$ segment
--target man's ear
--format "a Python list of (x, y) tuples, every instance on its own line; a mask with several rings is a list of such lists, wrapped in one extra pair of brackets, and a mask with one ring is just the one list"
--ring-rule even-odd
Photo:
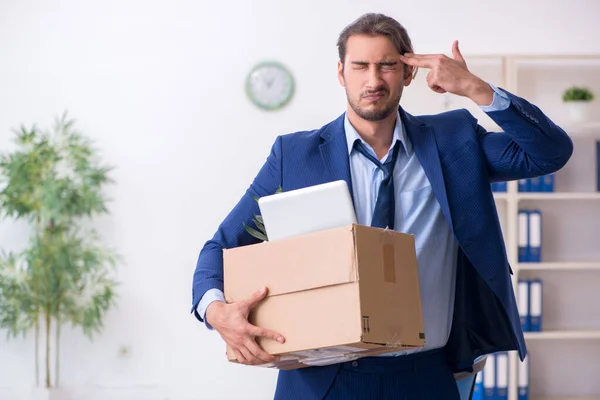
[(409, 86), (413, 79), (416, 73), (416, 72), (413, 66), (405, 65), (405, 70), (404, 77), (405, 81), (404, 82), (404, 86)]
[(338, 61), (338, 80), (341, 86), (344, 87), (345, 87), (345, 80), (343, 75), (344, 69), (344, 64), (340, 61)]

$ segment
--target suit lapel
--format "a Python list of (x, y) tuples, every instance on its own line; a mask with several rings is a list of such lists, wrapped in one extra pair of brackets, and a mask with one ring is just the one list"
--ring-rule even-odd
[(449, 225), (453, 227), (451, 216), (449, 208), (443, 173), (441, 166), (437, 143), (435, 139), (434, 131), (432, 127), (423, 123), (400, 108), (400, 114), (408, 136), (413, 146), (415, 152), (431, 184), (434, 193), (439, 203), (443, 213)]
[(344, 114), (328, 126), (321, 134), (321, 141), (319, 148), (322, 160), (325, 167), (325, 174), (327, 182), (338, 180), (343, 180), (347, 183), (350, 193), (353, 199), (353, 190), (349, 162), (349, 157), (344, 128)]

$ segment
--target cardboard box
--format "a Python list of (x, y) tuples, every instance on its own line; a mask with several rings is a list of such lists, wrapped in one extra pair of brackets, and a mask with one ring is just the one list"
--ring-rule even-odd
[[(268, 353), (281, 356), (281, 361), (263, 366), (290, 369), (341, 362), (367, 356), (424, 346), (425, 341), (414, 236), (393, 231), (359, 225), (351, 225), (274, 241), (224, 250), (224, 289), (226, 301), (233, 302), (248, 298), (261, 287), (269, 287), (268, 296), (250, 313), (249, 320), (252, 324), (279, 332), (287, 339), (283, 344), (270, 339), (257, 338), (258, 344)], [(227, 346), (227, 357), (232, 363), (236, 361), (234, 353)]]

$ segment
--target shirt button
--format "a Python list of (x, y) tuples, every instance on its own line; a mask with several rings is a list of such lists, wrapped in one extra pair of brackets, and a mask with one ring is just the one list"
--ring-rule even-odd
[(353, 367), (358, 367), (358, 361), (353, 361), (352, 364)]

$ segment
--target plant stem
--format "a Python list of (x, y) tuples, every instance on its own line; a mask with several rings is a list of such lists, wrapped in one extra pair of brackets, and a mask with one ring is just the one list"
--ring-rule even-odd
[[(46, 387), (49, 388), (51, 387), (50, 368), (51, 361), (50, 360), (50, 343), (51, 321), (51, 309), (52, 301), (53, 300), (49, 299), (46, 304), (46, 334), (47, 332), (46, 341)], [(51, 272), (46, 270), (46, 282), (48, 286), (47, 294), (49, 295), (51, 290), (50, 285), (50, 278)], [(48, 228), (50, 234), (52, 234), (54, 229), (54, 220), (50, 219)]]
[(50, 309), (49, 304), (46, 309), (46, 352), (46, 388), (51, 388), (50, 375), (50, 336), (51, 326)]
[(37, 309), (37, 305), (36, 307), (35, 316), (36, 316), (35, 325), (35, 374), (36, 386), (39, 386), (39, 330), (40, 332), (39, 325), (39, 317)]
[[(33, 283), (34, 305), (35, 327), (35, 372), (36, 386), (39, 386), (40, 382), (39, 377), (39, 343), (40, 323), (39, 325), (40, 313), (39, 315), (40, 309), (38, 287), (38, 281), (39, 273), (37, 263), (35, 259), (33, 262)], [(39, 214), (36, 219), (36, 225), (35, 229), (36, 235), (40, 235), (40, 219)]]
[(60, 334), (61, 326), (60, 315), (58, 315), (55, 322), (56, 324), (55, 348), (55, 387), (59, 387), (59, 362), (60, 340)]

